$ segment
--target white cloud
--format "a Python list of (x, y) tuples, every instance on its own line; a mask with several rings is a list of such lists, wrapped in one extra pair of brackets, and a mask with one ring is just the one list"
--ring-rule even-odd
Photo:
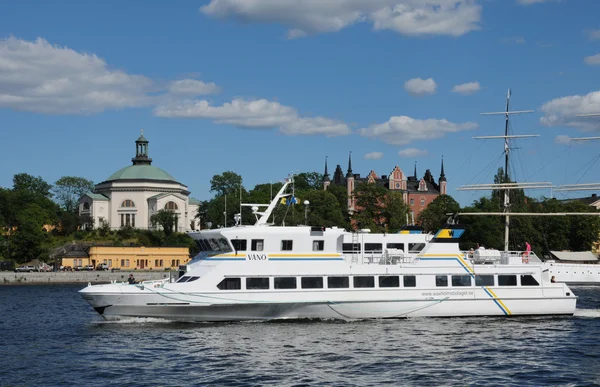
[(296, 38), (316, 33), (336, 32), (353, 24), (363, 22), (370, 22), (376, 30), (389, 29), (405, 35), (442, 35), (459, 36), (480, 28), (481, 7), (476, 0), (334, 0), (330, 1), (318, 0), (211, 0), (209, 4), (202, 6), (200, 11), (209, 16), (221, 19), (236, 19), (244, 22), (281, 24), (289, 28), (288, 38)]
[(193, 96), (213, 94), (219, 93), (221, 90), (214, 82), (206, 83), (202, 81), (193, 79), (183, 79), (181, 80), (173, 81), (169, 86), (168, 90), (170, 94), (176, 95), (187, 96)]
[(0, 108), (51, 114), (90, 114), (112, 109), (119, 109), (154, 105), (161, 100), (184, 95), (196, 95), (217, 92), (219, 88), (213, 83), (206, 83), (192, 79), (185, 79), (171, 83), (166, 90), (145, 76), (128, 74), (124, 71), (111, 69), (104, 60), (93, 54), (78, 52), (69, 48), (53, 45), (41, 38), (31, 41), (22, 40), (14, 37), (0, 40)]
[(265, 99), (253, 100), (235, 99), (231, 102), (218, 106), (211, 106), (207, 100), (189, 100), (162, 105), (155, 108), (154, 112), (155, 116), (170, 118), (192, 118), (209, 119), (218, 124), (227, 124), (243, 128), (258, 129), (266, 129), (279, 128), (280, 132), (289, 135), (303, 135), (322, 134), (330, 136), (348, 135), (350, 131), (348, 125), (343, 122), (323, 117), (300, 117), (296, 109), (281, 104), (277, 102), (272, 102)]
[(381, 152), (369, 152), (371, 153), (366, 153), (364, 156), (365, 159), (374, 160), (378, 160), (383, 158), (383, 153)]
[(404, 83), (404, 89), (410, 94), (414, 96), (422, 96), (434, 94), (436, 91), (437, 86), (435, 82), (431, 77), (425, 80), (420, 78), (414, 78), (409, 80)]
[(595, 54), (597, 55), (589, 56), (584, 58), (584, 62), (589, 65), (600, 65), (600, 54)]
[(555, 141), (553, 141), (557, 144), (565, 145), (569, 145), (571, 143), (571, 139), (569, 136), (565, 135), (559, 135), (555, 137)]
[(469, 82), (467, 83), (461, 84), (453, 86), (452, 91), (453, 92), (459, 93), (465, 95), (473, 94), (481, 89), (479, 82)]
[(419, 140), (431, 140), (444, 137), (448, 133), (452, 133), (467, 130), (476, 129), (478, 125), (473, 122), (469, 122), (457, 124), (446, 120), (429, 119), (423, 120), (416, 119), (406, 116), (394, 116), (384, 123), (372, 125), (367, 128), (360, 129), (360, 134), (367, 137), (376, 138), (389, 144), (396, 145), (406, 145)]
[(596, 30), (588, 30), (587, 33), (589, 39), (592, 40), (600, 40), (600, 29)]
[(428, 155), (428, 151), (415, 148), (407, 148), (402, 150), (398, 151), (398, 155), (401, 157), (417, 157), (424, 156)]
[(596, 91), (583, 95), (575, 95), (562, 97), (554, 99), (546, 103), (540, 108), (546, 115), (540, 118), (540, 122), (544, 125), (549, 126), (565, 126), (578, 128), (584, 130), (600, 130), (600, 117), (578, 117), (576, 115), (600, 113), (600, 91)]

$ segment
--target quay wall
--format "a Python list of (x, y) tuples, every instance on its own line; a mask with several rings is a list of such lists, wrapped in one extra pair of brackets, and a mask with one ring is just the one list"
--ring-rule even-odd
[(129, 274), (133, 274), (137, 282), (169, 278), (171, 272), (165, 271), (117, 271), (113, 272), (107, 271), (90, 271), (68, 272), (34, 272), (28, 273), (0, 272), (0, 285), (41, 285), (64, 284), (80, 284), (85, 285), (89, 283), (96, 284), (105, 283), (109, 283), (113, 281), (122, 282), (127, 281)]

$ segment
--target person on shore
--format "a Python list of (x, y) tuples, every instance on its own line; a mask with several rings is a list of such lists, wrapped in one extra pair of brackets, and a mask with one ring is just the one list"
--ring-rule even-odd
[(131, 284), (136, 284), (136, 281), (133, 275), (134, 274), (130, 274), (128, 279), (128, 283)]

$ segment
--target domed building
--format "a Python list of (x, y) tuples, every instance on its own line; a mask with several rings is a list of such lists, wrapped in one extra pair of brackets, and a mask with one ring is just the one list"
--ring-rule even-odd
[(155, 228), (151, 223), (150, 218), (161, 209), (173, 211), (176, 216), (175, 231), (182, 232), (199, 229), (199, 221), (196, 217), (200, 202), (190, 197), (188, 188), (165, 171), (152, 165), (152, 160), (148, 155), (148, 141), (142, 133), (136, 141), (136, 154), (132, 161), (132, 165), (123, 168), (115, 172), (106, 180), (96, 185), (93, 192), (83, 195), (79, 201), (79, 215), (89, 215), (93, 220), (94, 229), (100, 227), (106, 223), (113, 229), (129, 226), (142, 229), (151, 229)]

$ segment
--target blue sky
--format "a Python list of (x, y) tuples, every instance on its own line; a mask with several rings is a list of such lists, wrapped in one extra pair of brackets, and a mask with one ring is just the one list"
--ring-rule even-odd
[[(503, 165), (501, 141), (471, 139), (475, 136), (504, 134), (504, 117), (483, 116), (479, 113), (504, 110), (507, 88), (512, 88), (511, 109), (535, 112), (512, 117), (511, 130), (513, 134), (540, 134), (539, 138), (513, 141), (512, 176), (519, 181), (549, 181), (556, 185), (600, 182), (598, 142), (574, 143), (568, 138), (599, 135), (600, 117), (580, 118), (577, 114), (600, 112), (600, 1), (594, 0), (253, 0), (54, 2), (21, 0), (0, 5), (0, 186), (11, 187), (13, 174), (23, 172), (42, 177), (51, 184), (64, 175), (81, 176), (98, 183), (130, 163), (141, 128), (148, 139), (153, 165), (163, 168), (189, 187), (194, 198), (210, 199), (210, 177), (230, 169), (241, 175), (248, 190), (258, 183), (281, 180), (293, 171), (321, 171), (327, 155), (331, 172), (337, 164), (347, 167), (348, 152), (352, 151), (354, 172), (366, 176), (371, 169), (384, 176), (397, 165), (411, 175), (416, 161), (419, 177), (429, 168), (437, 179), (443, 154), (450, 193), (464, 206), (484, 193), (454, 191), (463, 184), (491, 183), (497, 168)], [(558, 197), (591, 195), (591, 191), (575, 193), (553, 193)], [(531, 196), (550, 195), (550, 190), (529, 192)]]

